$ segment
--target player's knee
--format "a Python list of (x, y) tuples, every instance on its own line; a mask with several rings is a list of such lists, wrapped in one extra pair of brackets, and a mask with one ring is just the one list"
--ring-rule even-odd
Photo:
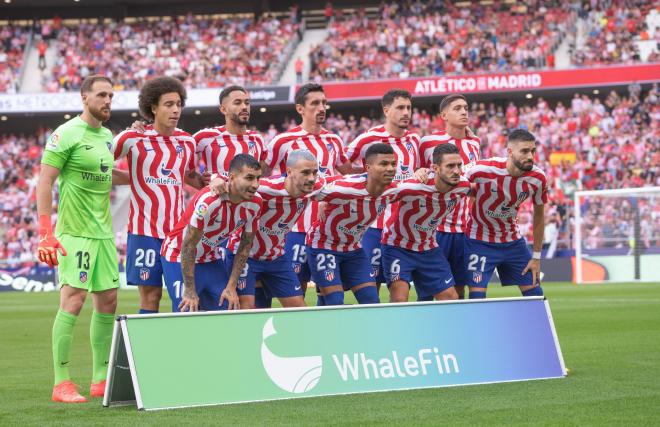
[(158, 310), (159, 304), (162, 297), (162, 287), (158, 286), (140, 286), (140, 295), (142, 308), (154, 310)]
[(111, 289), (106, 291), (95, 293), (94, 292), (92, 296), (94, 301), (94, 307), (97, 312), (102, 313), (115, 313), (117, 304), (117, 289)]
[(255, 304), (255, 297), (250, 295), (240, 295), (239, 298), (239, 302), (240, 308), (241, 310), (246, 309), (254, 309), (256, 305)]
[(450, 288), (444, 290), (434, 295), (435, 300), (456, 300), (459, 298), (457, 293), (454, 287), (450, 287)]
[(395, 303), (404, 302), (408, 302), (409, 292), (409, 286), (407, 282), (401, 281), (396, 281), (391, 284), (389, 289), (390, 297), (390, 302)]
[(536, 296), (544, 296), (543, 290), (542, 289), (540, 285), (531, 288), (527, 288), (521, 287), (521, 291), (523, 296), (525, 297)]
[(67, 285), (64, 285), (61, 290), (60, 303), (60, 309), (66, 312), (71, 314), (78, 315), (80, 312), (84, 304), (86, 298), (87, 292), (84, 290), (77, 289)]
[(328, 293), (323, 296), (324, 300), (324, 305), (328, 306), (335, 305), (343, 305), (344, 303), (344, 292), (330, 292), (332, 293)]
[(359, 304), (376, 304), (380, 302), (378, 292), (375, 286), (367, 286), (362, 288), (355, 291), (354, 292), (355, 297)]

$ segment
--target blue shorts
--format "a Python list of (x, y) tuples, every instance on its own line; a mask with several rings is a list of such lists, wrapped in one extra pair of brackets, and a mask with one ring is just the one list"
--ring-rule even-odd
[(525, 239), (521, 239), (508, 243), (489, 243), (465, 237), (465, 260), (467, 264), (468, 278), (466, 285), (486, 288), (496, 267), (503, 286), (511, 285), (524, 286), (533, 284), (533, 277), (530, 270), (525, 275), (521, 274), (533, 256), (527, 246)]
[(291, 258), (293, 272), (297, 275), (299, 283), (304, 283), (310, 281), (311, 276), (309, 267), (307, 263), (307, 258), (306, 233), (298, 232), (289, 232), (286, 237), (285, 244), (285, 254)]
[[(196, 291), (199, 297), (199, 309), (205, 311), (227, 310), (229, 302), (225, 301), (221, 307), (219, 304), (220, 296), (227, 284), (228, 278), (224, 264), (221, 259), (213, 262), (195, 264), (195, 285)], [(184, 288), (181, 264), (177, 262), (171, 262), (164, 259), (162, 261), (166, 287), (172, 303), (172, 312), (178, 312), (180, 303), (183, 295)]]
[(457, 285), (467, 285), (468, 273), (465, 267), (465, 242), (466, 236), (462, 233), (447, 233), (443, 231), (438, 231), (435, 235), (435, 239), (442, 250), (442, 254), (448, 262)]
[[(248, 258), (246, 265), (239, 279), (238, 283), (239, 295), (255, 295), (255, 282), (260, 279), (267, 295), (272, 297), (283, 298), (297, 296), (303, 296), (301, 286), (296, 275), (291, 268), (291, 260), (286, 254), (274, 260), (268, 261), (261, 261)], [(235, 255), (229, 251), (227, 251), (226, 265), (228, 270), (232, 267)]]
[(433, 296), (451, 287), (455, 284), (450, 266), (443, 254), (442, 248), (437, 248), (422, 252), (418, 252), (383, 244), (383, 266), (387, 280), (388, 286), (396, 280), (403, 280), (409, 284), (414, 283), (418, 297), (426, 297)]
[(308, 246), (307, 251), (308, 257), (307, 261), (310, 269), (312, 278), (318, 287), (326, 287), (334, 285), (341, 285), (347, 290), (364, 283), (372, 283), (376, 281), (371, 271), (369, 260), (362, 249), (345, 252), (340, 252), (322, 249), (314, 249)]
[(382, 246), (381, 242), (382, 236), (382, 230), (380, 229), (369, 227), (365, 233), (361, 241), (361, 245), (371, 264), (371, 271), (374, 276), (374, 281), (377, 283), (386, 283), (386, 278), (382, 264)]
[(163, 240), (155, 237), (139, 235), (129, 233), (127, 241), (126, 277), (128, 285), (149, 286), (155, 286), (162, 287), (163, 270), (160, 253)]

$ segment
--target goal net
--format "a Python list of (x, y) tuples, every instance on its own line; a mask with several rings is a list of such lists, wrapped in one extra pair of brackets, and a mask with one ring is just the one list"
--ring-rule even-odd
[(574, 196), (575, 276), (576, 283), (624, 282), (660, 282), (660, 187), (633, 188), (576, 192)]

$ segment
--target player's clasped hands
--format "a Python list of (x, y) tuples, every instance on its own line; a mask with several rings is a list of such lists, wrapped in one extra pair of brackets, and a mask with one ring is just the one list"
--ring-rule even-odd
[(182, 312), (191, 312), (199, 310), (199, 298), (195, 290), (186, 286), (184, 292), (182, 299), (179, 305), (179, 310)]

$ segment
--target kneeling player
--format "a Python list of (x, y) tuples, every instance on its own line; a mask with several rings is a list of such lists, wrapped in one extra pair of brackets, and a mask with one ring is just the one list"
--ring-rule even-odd
[(317, 199), (325, 202), (324, 219), (316, 221), (307, 235), (308, 256), (307, 260), (313, 280), (320, 289), (325, 301), (325, 305), (342, 305), (344, 301), (344, 289), (351, 289), (360, 304), (378, 303), (379, 299), (374, 276), (369, 259), (359, 243), (369, 226), (385, 209), (392, 199), (396, 197), (397, 185), (392, 183), (396, 171), (397, 161), (391, 146), (377, 142), (367, 149), (365, 157), (366, 174), (347, 176), (328, 185), (318, 193)]
[(410, 283), (414, 282), (418, 298), (444, 300), (457, 299), (458, 295), (454, 288), (454, 278), (449, 264), (438, 244), (435, 233), (439, 222), (451, 212), (470, 191), (470, 184), (461, 174), (462, 161), (457, 146), (444, 144), (435, 147), (433, 151), (433, 174), (424, 182), (420, 182), (415, 178), (408, 179), (399, 185), (398, 203), (392, 205), (392, 214), (388, 219), (383, 232), (383, 264), (390, 295), (390, 302), (408, 302)]
[[(285, 237), (312, 200), (314, 195), (323, 187), (325, 181), (322, 177), (317, 181), (319, 169), (315, 156), (309, 150), (294, 150), (288, 154), (286, 162), (286, 174), (260, 180), (259, 194), (263, 201), (262, 209), (250, 256), (239, 280), (239, 296), (242, 309), (255, 308), (255, 281), (260, 279), (267, 295), (278, 298), (283, 307), (305, 306), (302, 289), (297, 276), (292, 267), (291, 254), (285, 254)], [(238, 250), (240, 239), (239, 233), (235, 231), (229, 239), (226, 264), (231, 267), (234, 252)]]
[[(172, 311), (185, 311), (235, 309), (239, 309), (239, 302), (236, 290), (238, 279), (245, 265), (252, 244), (261, 206), (261, 199), (256, 193), (261, 172), (259, 163), (251, 155), (239, 154), (230, 163), (227, 193), (220, 195), (213, 194), (209, 186), (203, 189), (188, 205), (183, 216), (166, 239), (161, 250), (165, 282), (173, 304)], [(219, 250), (220, 245), (231, 233), (243, 227), (233, 267), (229, 278)]]
[[(518, 285), (524, 296), (542, 296), (543, 292), (540, 283), (540, 260), (544, 228), (544, 205), (547, 201), (547, 189), (546, 176), (534, 163), (536, 144), (534, 136), (526, 130), (518, 129), (509, 134), (507, 146), (507, 158), (493, 158), (480, 161), (466, 172), (466, 177), (474, 187), (476, 199), (472, 206), (465, 245), (465, 259), (467, 264), (470, 298), (485, 298), (487, 285), (496, 267), (503, 285)], [(534, 202), (533, 226), (534, 250), (533, 256), (518, 229), (516, 219), (520, 205), (528, 198)]]

